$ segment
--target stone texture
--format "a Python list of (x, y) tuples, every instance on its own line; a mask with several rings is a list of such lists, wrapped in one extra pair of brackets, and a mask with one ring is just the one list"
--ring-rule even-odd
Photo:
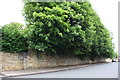
[(62, 66), (77, 65), (81, 64), (85, 64), (90, 63), (88, 64), (99, 62), (106, 62), (106, 59), (102, 58), (104, 59), (100, 58), (96, 58), (95, 61), (92, 61), (88, 58), (84, 59), (86, 60), (81, 60), (78, 58), (69, 56), (65, 57), (61, 57), (55, 56), (53, 57), (45, 55), (45, 53), (39, 53), (42, 55), (39, 57), (37, 57), (36, 54), (31, 51), (32, 52), (26, 53), (6, 53), (0, 52), (0, 71), (4, 71), (15, 70), (30, 69), (45, 68), (53, 67)]
[(2, 69), (2, 55), (4, 54), (0, 52), (0, 72)]

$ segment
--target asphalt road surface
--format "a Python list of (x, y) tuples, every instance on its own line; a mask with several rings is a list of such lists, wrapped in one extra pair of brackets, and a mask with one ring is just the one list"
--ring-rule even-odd
[(54, 72), (50, 73), (38, 74), (23, 76), (15, 77), (16, 78), (118, 78), (118, 63), (116, 62), (112, 62), (114, 63), (107, 63), (94, 65), (86, 67), (76, 69), (64, 71)]

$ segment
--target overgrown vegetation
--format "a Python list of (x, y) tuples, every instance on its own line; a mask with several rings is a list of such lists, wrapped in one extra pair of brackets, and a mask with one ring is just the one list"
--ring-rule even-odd
[(3, 26), (2, 29), (2, 51), (9, 52), (14, 52), (12, 53), (17, 52), (23, 52), (28, 50), (27, 37), (26, 39), (23, 35), (23, 30), (22, 29), (23, 25), (22, 24), (13, 22), (13, 23), (8, 24)]
[(25, 3), (24, 8), (24, 14), (27, 24), (27, 28), (25, 29), (19, 29), (21, 26), (17, 24), (17, 25), (12, 24), (6, 25), (2, 28), (3, 30), (3, 51), (14, 52), (16, 52), (27, 51), (28, 49), (40, 52), (44, 52), (49, 55), (57, 55), (62, 56), (71, 55), (81, 57), (79, 58), (84, 59), (86, 57), (91, 57), (89, 58), (94, 59), (96, 57), (103, 57), (112, 58), (114, 55), (114, 51), (112, 42), (112, 38), (110, 37), (110, 33), (104, 26), (101, 22), (100, 19), (96, 13), (92, 8), (91, 4), (88, 2), (55, 2), (57, 3), (51, 2), (23, 2)]
[(46, 53), (56, 55), (54, 54), (61, 55), (66, 55), (68, 54), (72, 55), (76, 55), (84, 58), (86, 56), (90, 56), (91, 58), (98, 57), (112, 57), (114, 53), (113, 47), (109, 31), (107, 30), (101, 22), (99, 17), (98, 16), (92, 8), (89, 2), (61, 2), (55, 3), (51, 2), (45, 3), (47, 2), (26, 2), (24, 8), (24, 15), (28, 23), (27, 26), (31, 31), (31, 33), (28, 32), (29, 38), (29, 44), (30, 44), (29, 48), (35, 50), (41, 51), (45, 51)]

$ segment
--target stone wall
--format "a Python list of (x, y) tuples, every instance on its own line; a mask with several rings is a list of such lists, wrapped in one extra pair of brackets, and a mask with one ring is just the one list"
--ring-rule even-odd
[(0, 53), (0, 72), (2, 69), (2, 53)]
[(60, 57), (56, 56), (52, 57), (51, 56), (47, 56), (43, 53), (39, 53), (42, 55), (39, 57), (37, 57), (35, 53), (32, 52), (28, 53), (6, 53), (0, 52), (0, 58), (1, 56), (0, 61), (0, 70), (3, 71), (14, 70), (29, 69), (42, 68), (53, 67), (62, 66), (75, 65), (84, 64), (91, 63), (102, 62), (106, 62), (106, 59), (100, 59), (98, 58), (94, 60), (96, 61), (92, 61), (88, 58), (84, 59), (86, 60), (80, 60), (79, 58), (73, 57), (68, 56), (70, 57)]

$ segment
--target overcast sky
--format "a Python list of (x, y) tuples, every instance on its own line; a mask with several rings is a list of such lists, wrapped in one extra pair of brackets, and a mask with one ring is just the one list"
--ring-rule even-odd
[[(91, 2), (94, 9), (97, 13), (101, 19), (102, 23), (104, 24), (106, 28), (110, 30), (113, 34), (113, 42), (115, 45), (115, 50), (117, 53), (118, 49), (118, 1), (120, 1), (120, 0), (90, 0), (90, 2)], [(1, 26), (7, 24), (9, 24), (11, 22), (16, 22), (20, 23), (25, 24), (24, 17), (22, 15), (22, 11), (23, 5), (22, 0), (1, 0), (0, 3), (0, 24)]]

